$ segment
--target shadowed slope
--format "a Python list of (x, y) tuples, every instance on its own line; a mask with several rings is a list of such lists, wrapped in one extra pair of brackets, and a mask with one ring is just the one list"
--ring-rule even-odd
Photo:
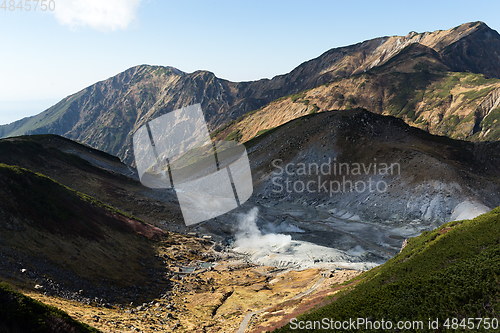
[(109, 206), (92, 197), (72, 190), (43, 175), (15, 166), (0, 164), (0, 273), (3, 278), (18, 285), (24, 285), (31, 288), (36, 284), (41, 284), (48, 292), (64, 295), (68, 291), (75, 292), (82, 288), (84, 292), (77, 297), (89, 299), (94, 295), (112, 302), (127, 296), (119, 288), (134, 289), (136, 284), (140, 284), (147, 289), (141, 297), (146, 297), (151, 293), (155, 293), (160, 284), (151, 287), (151, 276), (161, 276), (163, 268), (154, 262), (155, 250), (155, 241), (163, 238), (167, 235), (161, 230), (136, 219)]
[(6, 283), (0, 283), (0, 331), (4, 333), (30, 332), (49, 333), (60, 333), (64, 332), (71, 333), (98, 333), (100, 331), (89, 326), (78, 322), (74, 320), (64, 312), (51, 306), (46, 305), (16, 292)]

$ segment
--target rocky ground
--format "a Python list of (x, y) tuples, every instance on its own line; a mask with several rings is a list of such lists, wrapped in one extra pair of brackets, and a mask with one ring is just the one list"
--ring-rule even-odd
[(359, 272), (348, 270), (323, 271), (318, 269), (310, 269), (301, 271), (285, 270), (278, 270), (274, 267), (264, 266), (256, 266), (238, 258), (234, 258), (228, 261), (218, 262), (212, 268), (198, 271), (188, 274), (173, 274), (171, 289), (158, 297), (143, 303), (132, 302), (124, 304), (81, 303), (76, 299), (62, 297), (35, 291), (24, 291), (27, 295), (48, 304), (53, 305), (65, 310), (74, 318), (106, 332), (236, 332), (248, 313), (257, 312), (248, 323), (248, 327), (254, 330), (262, 325), (271, 326), (283, 321), (295, 313), (299, 307), (310, 308), (312, 303), (316, 303), (320, 294), (322, 298), (338, 291), (329, 287), (339, 284), (355, 276)]

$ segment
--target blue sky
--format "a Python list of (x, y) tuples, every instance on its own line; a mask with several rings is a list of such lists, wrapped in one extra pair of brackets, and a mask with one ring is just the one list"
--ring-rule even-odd
[(301, 63), (318, 56), (331, 48), (352, 44), (376, 37), (392, 35), (405, 35), (412, 30), (420, 32), (451, 28), (465, 22), (482, 20), (495, 30), (500, 30), (500, 1), (420, 1), (411, 3), (400, 1), (244, 1), (92, 0), (52, 0), (56, 11), (35, 11), (0, 9), (0, 125), (39, 113), (66, 96), (136, 65), (145, 64), (173, 66), (186, 72), (202, 69), (212, 71), (219, 77), (235, 81), (245, 81), (271, 77), (288, 72)]

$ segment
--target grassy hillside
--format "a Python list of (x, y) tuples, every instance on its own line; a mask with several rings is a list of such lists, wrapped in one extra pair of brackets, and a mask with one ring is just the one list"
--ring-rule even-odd
[[(488, 213), (471, 220), (450, 222), (430, 232), (425, 232), (418, 237), (409, 240), (407, 245), (401, 253), (386, 263), (361, 275), (356, 286), (331, 300), (332, 303), (311, 313), (299, 316), (297, 320), (312, 321), (328, 318), (340, 321), (358, 318), (370, 318), (375, 321), (390, 320), (396, 325), (397, 321), (423, 321), (425, 330), (418, 331), (428, 331), (428, 320), (439, 319), (440, 327), (439, 331), (444, 331), (444, 325), (447, 318), (457, 318), (459, 325), (465, 318), (464, 325), (472, 325), (467, 318), (489, 318), (493, 325), (500, 316), (500, 287), (498, 279), (500, 272), (500, 207)], [(492, 329), (487, 330), (484, 325), (477, 327), (479, 321), (475, 320), (475, 328), (468, 331), (497, 331)], [(290, 326), (286, 326), (274, 332), (290, 332)], [(465, 331), (463, 326), (457, 325), (457, 331)], [(315, 330), (296, 330), (307, 333)]]
[(52, 332), (85, 333), (97, 333), (101, 331), (76, 321), (64, 312), (54, 307), (46, 305), (38, 301), (32, 299), (20, 293), (13, 291), (9, 285), (5, 283), (0, 283), (0, 332), (6, 333), (29, 332), (47, 333)]
[[(137, 283), (153, 293), (162, 285), (155, 280), (151, 281), (151, 276), (162, 273), (163, 269), (154, 258), (157, 241), (165, 236), (164, 232), (114, 208), (92, 197), (68, 188), (45, 176), (20, 167), (0, 163), (0, 279), (30, 288), (40, 283), (61, 296), (66, 290), (86, 289), (82, 295), (88, 297), (107, 293), (113, 301), (126, 296), (116, 288), (129, 288)], [(22, 273), (20, 269), (26, 269), (28, 273)], [(56, 285), (51, 285), (52, 281), (56, 281)]]

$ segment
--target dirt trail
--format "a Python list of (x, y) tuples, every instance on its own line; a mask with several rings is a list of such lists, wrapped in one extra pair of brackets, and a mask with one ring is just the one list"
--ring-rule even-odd
[[(238, 329), (235, 333), (244, 333), (248, 327), (248, 325), (253, 316), (254, 316), (271, 308), (270, 306), (269, 308), (263, 309), (256, 311), (251, 312), (246, 314)], [(312, 287), (305, 291), (300, 293), (297, 295), (291, 298), (291, 300), (294, 300), (299, 299), (308, 295), (318, 288), (325, 279), (324, 275), (321, 272), (321, 277)]]

